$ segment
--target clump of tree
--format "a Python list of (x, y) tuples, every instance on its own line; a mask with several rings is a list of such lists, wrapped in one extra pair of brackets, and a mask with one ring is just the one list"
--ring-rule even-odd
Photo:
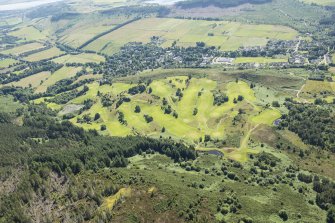
[(128, 88), (128, 93), (132, 95), (140, 94), (141, 93), (145, 92), (146, 88), (146, 86), (142, 84), (135, 86), (130, 88), (129, 90)]
[(213, 92), (214, 100), (213, 105), (215, 105), (219, 106), (229, 101), (229, 97), (224, 93), (223, 93), (220, 91), (215, 91)]
[(153, 117), (149, 115), (146, 115), (145, 113), (144, 118), (147, 123), (149, 123), (153, 121)]

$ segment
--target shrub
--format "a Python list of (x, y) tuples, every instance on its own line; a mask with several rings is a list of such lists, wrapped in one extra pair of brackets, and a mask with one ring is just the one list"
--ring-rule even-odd
[(288, 219), (288, 215), (285, 210), (281, 210), (278, 212), (278, 216), (284, 221), (287, 221)]

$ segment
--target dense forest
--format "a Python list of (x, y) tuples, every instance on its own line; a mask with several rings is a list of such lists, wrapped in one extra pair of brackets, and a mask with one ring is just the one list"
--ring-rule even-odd
[[(41, 199), (49, 199), (52, 192), (51, 177), (58, 179), (62, 178), (63, 184), (74, 184), (70, 195), (65, 195), (64, 200), (74, 200), (88, 201), (79, 210), (72, 212), (75, 220), (78, 216), (87, 220), (96, 217), (92, 212), (89, 216), (83, 212), (93, 205), (100, 206), (102, 197), (118, 192), (115, 185), (106, 185), (102, 187), (97, 187), (95, 192), (81, 194), (78, 183), (69, 179), (73, 176), (85, 171), (97, 171), (106, 167), (126, 167), (128, 163), (127, 158), (141, 153), (159, 153), (167, 155), (177, 162), (197, 158), (194, 150), (182, 144), (167, 140), (158, 140), (137, 136), (121, 138), (100, 136), (94, 131), (86, 132), (82, 129), (74, 126), (69, 122), (55, 119), (55, 113), (42, 105), (32, 105), (25, 109), (20, 109), (14, 114), (0, 113), (0, 128), (7, 131), (0, 131), (1, 142), (0, 147), (1, 156), (0, 161), (0, 181), (5, 184), (16, 171), (20, 172), (21, 180), (14, 185), (15, 191), (5, 196), (1, 196), (0, 205), (0, 218), (6, 222), (34, 222), (31, 218), (26, 215), (25, 207), (33, 205), (37, 197)], [(11, 123), (19, 117), (23, 121), (23, 125), (19, 126)], [(47, 218), (41, 220), (47, 223)]]
[(323, 148), (327, 148), (334, 152), (335, 152), (335, 140), (334, 136), (335, 132), (335, 114), (332, 108), (328, 108), (320, 107), (316, 105), (293, 104), (287, 101), (286, 105), (289, 110), (289, 113), (282, 116), (283, 120), (279, 125), (283, 128), (287, 127), (291, 131), (297, 133), (302, 140), (309, 144)]

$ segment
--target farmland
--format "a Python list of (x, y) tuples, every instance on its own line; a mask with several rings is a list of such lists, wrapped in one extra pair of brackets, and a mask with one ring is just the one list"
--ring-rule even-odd
[(41, 83), (47, 79), (51, 75), (50, 72), (41, 72), (27, 77), (20, 80), (21, 81), (16, 82), (12, 82), (6, 85), (9, 86), (16, 86), (25, 88), (26, 87), (30, 87), (35, 88), (41, 85)]
[(109, 54), (115, 53), (120, 47), (129, 42), (149, 42), (152, 36), (159, 36), (163, 41), (162, 46), (166, 47), (171, 46), (174, 41), (180, 46), (194, 46), (196, 42), (203, 41), (209, 46), (216, 46), (223, 50), (235, 50), (242, 46), (262, 46), (266, 44), (269, 39), (280, 39), (285, 40), (294, 39), (298, 33), (294, 30), (290, 28), (282, 26), (266, 25), (252, 25), (233, 22), (225, 22), (194, 20), (170, 19), (152, 18), (148, 18), (134, 22), (112, 32), (98, 39), (86, 47), (85, 49), (98, 51)]
[(68, 63), (99, 63), (104, 61), (105, 59), (105, 58), (99, 55), (95, 54), (81, 53), (83, 54), (71, 55), (69, 54), (53, 59), (54, 62), (59, 63), (65, 64)]
[(34, 62), (38, 61), (45, 60), (55, 57), (59, 56), (64, 53), (65, 52), (63, 52), (57, 48), (56, 47), (52, 47), (52, 48), (43, 51), (37, 52), (39, 53), (32, 54), (24, 58), (24, 60), (31, 61), (29, 62)]
[(16, 37), (20, 38), (22, 41), (23, 42), (29, 41), (40, 40), (46, 39), (45, 33), (44, 35), (40, 30), (39, 30), (32, 26), (25, 26), (27, 27), (18, 28), (18, 29), (11, 32), (9, 34)]
[(6, 54), (10, 54), (18, 56), (19, 55), (33, 50), (42, 49), (44, 47), (41, 43), (35, 42), (31, 43), (30, 43), (22, 45), (16, 46), (18, 47), (11, 48), (1, 52), (1, 53)]
[(81, 70), (81, 68), (79, 67), (68, 67), (64, 66), (64, 67), (51, 74), (43, 83), (36, 88), (36, 92), (38, 93), (41, 92), (45, 92), (47, 88), (48, 87), (63, 79), (68, 78), (75, 76), (77, 72)]
[(19, 61), (17, 61), (13, 59), (2, 59), (4, 60), (0, 60), (0, 69), (3, 68), (5, 68), (14, 64), (18, 62)]

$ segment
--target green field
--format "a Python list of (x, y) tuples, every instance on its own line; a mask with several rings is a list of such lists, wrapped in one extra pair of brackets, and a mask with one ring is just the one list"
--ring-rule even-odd
[(24, 60), (26, 60), (30, 62), (34, 62), (42, 60), (46, 60), (55, 57), (60, 56), (60, 55), (65, 53), (56, 47), (52, 47), (52, 48), (46, 50), (33, 54), (30, 55), (24, 58)]
[(234, 60), (235, 65), (236, 64), (241, 63), (267, 63), (284, 62), (288, 62), (288, 58), (278, 58), (260, 57), (239, 57)]
[(37, 29), (33, 26), (24, 26), (21, 28), (15, 29), (15, 30), (9, 33), (12, 37), (13, 36), (17, 37), (21, 39), (25, 42), (26, 41), (30, 41), (43, 40), (47, 38), (45, 34), (39, 30)]
[(6, 85), (7, 86), (12, 86), (25, 87), (29, 87), (31, 86), (33, 88), (39, 87), (43, 81), (44, 81), (51, 76), (50, 72), (42, 72), (35, 74), (22, 79), (16, 82), (12, 82)]
[(68, 78), (75, 76), (77, 72), (81, 70), (81, 67), (68, 67), (64, 66), (64, 67), (51, 74), (43, 83), (36, 88), (36, 93), (46, 92), (47, 88), (48, 87), (63, 79)]
[[(131, 23), (96, 40), (84, 49), (99, 51), (109, 54), (116, 52), (120, 47), (129, 42), (149, 42), (152, 36), (159, 36), (164, 40), (162, 47), (169, 47), (175, 40), (179, 46), (194, 46), (196, 42), (203, 41), (209, 46), (214, 46), (219, 47), (224, 50), (235, 50), (242, 46), (263, 46), (267, 43), (269, 39), (276, 39), (287, 40), (294, 39), (298, 34), (296, 31), (288, 27), (272, 25), (258, 25), (244, 24), (235, 22), (194, 20), (159, 18), (147, 18)], [(214, 36), (208, 36), (211, 32)]]
[(105, 61), (105, 58), (97, 54), (83, 53), (82, 54), (74, 55), (68, 54), (57, 58), (53, 60), (54, 62), (59, 63), (65, 64), (68, 63), (99, 63)]
[(10, 66), (18, 62), (18, 61), (15, 60), (10, 58), (8, 58), (6, 59), (0, 60), (0, 69), (9, 67)]
[(18, 56), (18, 55), (34, 50), (42, 49), (45, 46), (40, 43), (36, 42), (31, 43), (22, 45), (12, 48), (11, 48), (7, 50), (1, 51), (1, 53), (6, 54), (10, 54)]

